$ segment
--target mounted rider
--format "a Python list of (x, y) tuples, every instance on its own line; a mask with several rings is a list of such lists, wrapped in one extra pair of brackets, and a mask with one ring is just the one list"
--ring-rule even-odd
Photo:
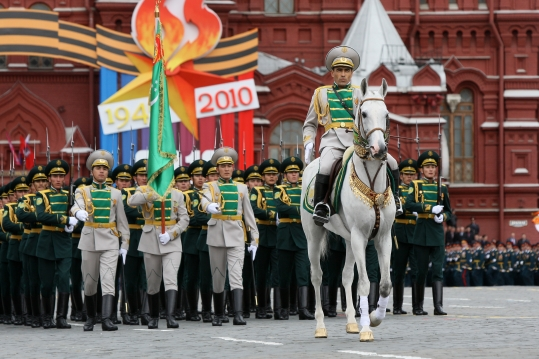
[[(315, 206), (313, 216), (315, 223), (321, 226), (329, 221), (331, 215), (329, 206), (325, 201), (327, 191), (330, 190), (330, 175), (334, 162), (343, 157), (345, 150), (353, 145), (353, 131), (356, 113), (361, 105), (360, 101), (362, 97), (360, 87), (351, 84), (352, 73), (360, 66), (360, 56), (355, 50), (347, 46), (336, 46), (328, 52), (325, 62), (327, 68), (332, 74), (334, 81), (333, 85), (319, 87), (315, 91), (303, 127), (303, 139), (305, 150), (305, 163), (310, 164), (313, 152), (317, 129), (319, 125), (324, 126), (325, 132), (322, 136), (319, 148), (320, 154), (320, 166), (314, 186), (314, 200)], [(399, 171), (397, 163), (388, 153), (387, 160), (398, 188)], [(397, 215), (403, 214), (399, 198), (398, 191), (395, 191), (395, 201), (397, 208)]]

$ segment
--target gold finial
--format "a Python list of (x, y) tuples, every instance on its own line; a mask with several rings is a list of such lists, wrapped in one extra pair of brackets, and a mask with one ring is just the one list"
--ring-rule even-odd
[(159, 18), (160, 14), (159, 16), (159, 9), (160, 1), (156, 1), (155, 10), (155, 18)]

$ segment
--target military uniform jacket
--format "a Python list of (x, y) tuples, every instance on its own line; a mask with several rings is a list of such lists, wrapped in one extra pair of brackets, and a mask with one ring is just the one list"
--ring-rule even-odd
[(202, 226), (206, 226), (211, 216), (201, 210), (200, 205), (200, 197), (199, 190), (195, 188), (184, 192), (186, 202), (186, 206), (189, 217), (189, 225), (185, 233), (184, 239), (182, 240), (183, 248), (183, 252), (190, 254), (197, 255), (199, 250), (198, 245), (198, 240), (202, 230)]
[(19, 248), (21, 241), (24, 229), (24, 224), (18, 220), (15, 212), (18, 205), (17, 203), (9, 203), (4, 206), (3, 219), (2, 223), (3, 229), (11, 234), (9, 244), (7, 258), (12, 261), (21, 261), (19, 252)]
[(273, 196), (273, 189), (267, 185), (262, 187), (255, 187), (250, 190), (249, 196), (254, 215), (257, 221), (260, 238), (259, 237), (259, 245), (270, 248), (275, 248), (277, 240), (277, 227), (275, 219), (276, 211)]
[[(328, 93), (333, 91), (332, 86), (323, 86), (316, 89), (313, 95), (305, 121), (303, 127), (303, 139), (304, 145), (314, 142), (316, 137), (317, 129), (319, 125), (326, 126), (332, 123), (334, 120), (331, 115), (330, 102), (332, 107), (334, 106), (342, 109), (342, 105), (338, 102), (332, 101), (328, 101)], [(344, 150), (353, 145), (353, 133), (351, 128), (341, 127), (336, 127), (325, 131), (321, 138), (319, 149), (320, 153), (326, 147), (340, 148)], [(353, 115), (357, 113), (361, 96), (360, 87), (351, 85), (353, 95), (351, 101), (353, 105)], [(350, 117), (351, 121), (355, 119)]]
[[(301, 187), (284, 184), (286, 185), (277, 186), (274, 196), (280, 222), (278, 228), (277, 249), (293, 251), (307, 249), (307, 240), (301, 223), (300, 208)], [(281, 221), (283, 219), (297, 220), (297, 222), (286, 223)]]
[[(246, 184), (234, 183), (237, 188), (237, 200), (236, 217), (240, 217), (240, 219), (222, 219), (221, 215), (213, 215), (208, 222), (207, 245), (218, 247), (244, 247), (246, 236), (246, 225), (250, 228), (252, 240), (258, 242), (259, 238), (259, 234), (251, 204), (249, 199), (249, 195)], [(220, 180), (203, 184), (201, 199), (201, 207), (205, 212), (208, 205), (213, 202), (221, 204), (221, 192), (218, 183)]]
[(22, 253), (27, 255), (36, 256), (36, 251), (39, 234), (41, 230), (41, 223), (37, 222), (36, 206), (35, 202), (37, 198), (35, 194), (27, 194), (19, 200), (19, 204), (16, 211), (17, 218), (22, 222), (28, 225), (28, 226), (31, 231), (27, 238), (25, 246)]
[[(130, 234), (127, 220), (124, 209), (121, 191), (109, 186), (101, 185), (94, 183), (91, 185), (79, 187), (75, 192), (74, 204), (70, 211), (74, 216), (80, 210), (84, 210), (89, 213), (89, 217), (81, 232), (81, 236), (78, 248), (87, 251), (102, 251), (119, 249), (119, 238), (121, 238), (121, 248), (128, 249)], [(95, 214), (96, 210), (107, 209), (106, 204), (108, 204), (108, 217), (105, 223), (101, 223)], [(110, 197), (105, 200), (109, 203), (101, 203), (99, 207), (94, 203), (98, 197), (96, 193), (104, 193), (110, 190)], [(94, 198), (91, 193), (95, 193)]]
[(498, 256), (497, 250), (490, 250), (486, 252), (484, 256), (485, 260), (484, 265), (485, 269), (489, 269), (498, 270), (497, 263), (497, 254)]
[(128, 203), (129, 198), (132, 196), (135, 191), (134, 187), (122, 189), (122, 200), (124, 205), (124, 209), (127, 219), (130, 233), (129, 246), (127, 255), (133, 257), (143, 257), (143, 253), (138, 250), (139, 245), (142, 234), (142, 229), (144, 225), (144, 219), (141, 206), (130, 206)]
[[(182, 245), (180, 237), (181, 233), (187, 228), (189, 221), (184, 199), (184, 195), (181, 191), (174, 189), (171, 190), (165, 201), (165, 211), (170, 211), (170, 217), (165, 220), (170, 224), (166, 224), (165, 229), (170, 237), (170, 241), (165, 245), (161, 244), (159, 237), (161, 230), (160, 218), (161, 206), (158, 195), (148, 186), (139, 186), (134, 193), (129, 199), (127, 203), (131, 206), (141, 206), (145, 222), (138, 250), (149, 254), (158, 255), (182, 251)], [(156, 210), (159, 215), (155, 215)]]
[[(395, 231), (398, 241), (402, 243), (412, 243), (415, 229), (416, 222), (416, 218), (414, 214), (410, 211), (406, 211), (400, 216), (396, 217), (395, 224)], [(409, 190), (409, 185), (402, 184), (399, 186), (400, 192), (400, 197), (403, 207), (406, 202), (407, 194)]]
[(68, 233), (64, 232), (64, 228), (68, 220), (67, 214), (68, 210), (68, 199), (69, 195), (68, 191), (51, 188), (36, 193), (36, 201), (35, 199), (37, 221), (41, 223), (44, 227), (48, 227), (51, 229), (43, 228), (39, 236), (36, 251), (36, 256), (43, 259), (50, 260), (54, 260), (64, 258), (70, 258), (72, 255), (72, 246), (70, 237)]
[(484, 266), (485, 256), (483, 250), (484, 249), (479, 248), (475, 250), (471, 253), (472, 259), (472, 270), (482, 270)]
[[(434, 219), (434, 214), (432, 214), (432, 207), (436, 205), (437, 201), (437, 183), (433, 181), (424, 180), (415, 180), (409, 188), (408, 193), (404, 207), (407, 212), (418, 212), (418, 217), (413, 236), (413, 244), (425, 246), (444, 246), (444, 234), (443, 223), (436, 223)], [(451, 209), (447, 187), (442, 184), (442, 204), (445, 208), (442, 210), (444, 221), (451, 218)]]

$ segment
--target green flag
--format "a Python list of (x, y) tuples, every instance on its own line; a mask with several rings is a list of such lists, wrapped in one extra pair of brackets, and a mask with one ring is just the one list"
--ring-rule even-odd
[(161, 24), (159, 20), (156, 23), (154, 63), (152, 75), (152, 83), (150, 93), (150, 131), (148, 163), (148, 184), (159, 196), (164, 197), (170, 190), (174, 183), (174, 169), (173, 165), (176, 157), (176, 152), (169, 107), (167, 82), (165, 73), (164, 62), (161, 44)]

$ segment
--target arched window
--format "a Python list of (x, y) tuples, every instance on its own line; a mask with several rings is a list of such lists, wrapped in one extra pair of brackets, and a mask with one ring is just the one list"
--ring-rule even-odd
[(31, 4), (30, 9), (38, 10), (51, 11), (51, 9), (47, 4), (41, 3), (36, 3), (32, 5)]
[[(303, 122), (295, 120), (287, 120), (282, 122), (282, 142), (283, 140), (282, 149), (283, 147), (282, 160), (290, 156), (297, 156), (303, 159), (303, 153), (302, 130)], [(277, 125), (271, 134), (269, 152), (269, 157), (281, 161), (280, 144), (281, 125)]]
[[(450, 104), (441, 108), (447, 123), (445, 128), (445, 132), (449, 147), (450, 170), (449, 179), (452, 182), (469, 183), (474, 183), (474, 105), (473, 92), (469, 89), (464, 89), (459, 93), (461, 102)], [(454, 106), (454, 109), (452, 113), (449, 108)]]

